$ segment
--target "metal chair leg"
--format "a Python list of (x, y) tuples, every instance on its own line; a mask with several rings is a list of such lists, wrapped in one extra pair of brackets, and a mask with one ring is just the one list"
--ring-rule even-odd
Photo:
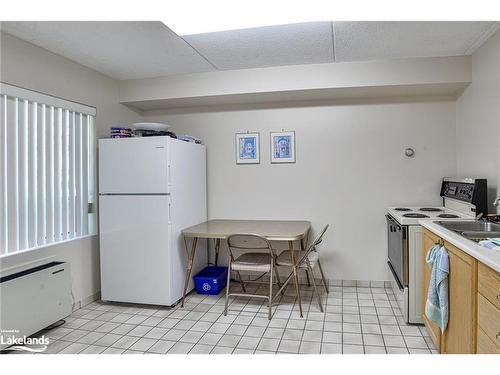
[(218, 261), (220, 248), (220, 239), (215, 239), (215, 247), (214, 245), (215, 254), (214, 265), (216, 266), (218, 265)]
[(207, 238), (206, 244), (207, 246), (206, 245), (207, 257), (207, 266), (210, 266), (211, 265), (210, 260), (210, 239)]
[(293, 276), (293, 270), (287, 277), (285, 280), (284, 284), (283, 282), (277, 294), (280, 294), (280, 292), (283, 296), (284, 292), (288, 286), (288, 283), (292, 280)]
[(278, 287), (280, 288), (280, 292), (283, 296), (284, 294), (284, 290), (281, 290), (282, 286), (277, 266), (275, 264), (274, 269), (276, 276)]
[(318, 259), (317, 263), (318, 265), (319, 271), (320, 269), (320, 275), (321, 273), (323, 283), (326, 290), (327, 294), (329, 293), (329, 289), (328, 284), (325, 278), (319, 259)]
[(309, 273), (307, 269), (304, 269), (306, 277), (307, 282), (307, 286), (309, 287), (311, 286), (310, 277)]
[(227, 279), (226, 292), (225, 301), (225, 305), (224, 316), (227, 316), (228, 304), (229, 293), (230, 285), (231, 267), (231, 263), (230, 263), (228, 268)]
[(236, 271), (238, 277), (242, 288), (242, 290), (245, 294), (246, 293), (246, 289), (244, 284), (243, 279), (240, 272), (238, 271)]
[(317, 288), (313, 272), (312, 268), (310, 266), (309, 262), (306, 262), (307, 266), (307, 268), (312, 277), (311, 276), (314, 291), (317, 297), (320, 310), (323, 314), (323, 308), (321, 300), (321, 297)]
[[(306, 244), (308, 239), (309, 233), (309, 231), (308, 230), (307, 237), (308, 238), (300, 240), (300, 246), (302, 251), (306, 250), (305, 249)], [(311, 285), (310, 281), (310, 277), (307, 269), (304, 269), (306, 277), (307, 282), (307, 286), (310, 287)]]
[(299, 286), (298, 271), (297, 269), (294, 265), (293, 269), (295, 285), (298, 300), (300, 315), (301, 319), (303, 317), (303, 313), (301, 304), (300, 285)]
[(303, 314), (301, 302), (300, 289), (297, 264), (296, 263), (294, 250), (293, 241), (288, 241), (288, 245), (290, 253), (291, 265), (292, 263), (293, 274), (295, 282), (295, 286), (299, 305), (300, 316), (302, 319), (303, 315)]
[(268, 319), (271, 320), (272, 316), (272, 298), (273, 280), (273, 271), (274, 267), (275, 266), (271, 265), (270, 269), (270, 273), (269, 292), (269, 296), (268, 307), (269, 305)]

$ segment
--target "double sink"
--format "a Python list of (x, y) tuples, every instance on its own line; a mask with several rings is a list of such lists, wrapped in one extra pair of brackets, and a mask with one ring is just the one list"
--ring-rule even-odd
[(478, 241), (483, 240), (489, 238), (500, 238), (500, 224), (498, 224), (486, 221), (438, 221), (437, 223), (445, 228), (454, 232), (466, 238), (474, 241)]

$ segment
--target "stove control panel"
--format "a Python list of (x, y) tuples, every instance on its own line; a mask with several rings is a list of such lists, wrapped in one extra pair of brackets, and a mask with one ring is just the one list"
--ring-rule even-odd
[(474, 179), (470, 178), (464, 179), (460, 179), (444, 178), (442, 184), (440, 197), (446, 198), (450, 198), (474, 205), (476, 209), (475, 212), (480, 213), (487, 214), (487, 183), (486, 179)]
[(471, 202), (474, 192), (474, 188), (475, 188), (474, 184), (470, 184), (455, 182), (448, 182), (443, 185), (442, 195), (441, 196), (453, 198), (463, 201), (467, 202)]

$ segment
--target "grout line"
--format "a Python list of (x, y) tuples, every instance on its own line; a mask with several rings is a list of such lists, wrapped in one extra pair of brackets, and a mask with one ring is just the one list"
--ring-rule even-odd
[[(323, 317), (322, 324), (321, 337), (320, 354), (322, 353), (323, 345), (324, 332), (325, 332), (324, 328), (325, 324), (327, 310), (328, 302), (328, 293), (327, 295), (326, 290), (325, 288), (326, 297), (323, 309)], [(321, 293), (320, 295), (320, 301), (321, 299)], [(319, 294), (319, 290), (318, 288), (318, 292)], [(314, 278), (314, 275), (313, 276)]]
[(342, 281), (341, 290), (341, 353), (344, 354), (344, 330), (343, 326), (344, 322), (344, 288), (343, 283)]
[[(254, 319), (258, 316), (257, 315), (260, 311), (261, 307), (260, 306), (257, 312), (251, 312), (255, 314), (251, 321), (247, 325), (247, 327), (236, 344), (232, 351), (232, 353), (234, 352), (244, 336), (244, 334), (249, 328)], [(247, 302), (243, 307), (238, 313), (235, 319), (236, 321), (237, 317), (241, 315), (245, 308), (249, 304), (252, 299), (249, 297)], [(236, 296), (238, 297), (234, 298), (232, 302), (228, 302), (228, 316), (229, 314), (229, 306), (237, 301), (242, 298), (247, 298), (245, 297)], [(217, 341), (217, 342), (214, 347), (215, 350), (215, 348), (222, 338)], [(254, 291), (255, 293), (259, 291), (260, 287), (256, 287), (258, 288)], [(234, 320), (233, 322), (228, 329), (234, 324)], [(225, 295), (224, 298), (225, 300)]]
[(359, 303), (358, 287), (356, 287), (356, 299), (357, 303), (358, 313), (360, 320), (359, 322), (360, 330), (361, 337), (363, 350), (363, 354), (366, 354), (364, 339), (363, 334), (363, 330), (361, 322), (361, 313)]
[[(257, 317), (257, 313), (256, 312), (254, 316), (252, 319), (247, 325), (247, 327), (236, 344), (231, 353), (234, 353), (242, 339), (243, 339), (244, 335), (250, 327), (253, 320)], [(249, 305), (250, 301), (252, 301), (252, 297), (248, 297), (248, 301), (246, 303), (243, 307), (243, 308), (238, 314), (235, 320), (236, 320), (239, 315), (244, 311), (245, 307)], [(233, 300), (233, 304), (237, 299), (243, 297), (237, 297)], [(260, 287), (259, 287), (255, 290), (256, 295), (258, 290), (259, 292)], [(229, 309), (230, 304), (228, 302), (228, 311)], [(257, 312), (260, 312), (260, 307), (259, 309)], [(230, 324), (233, 325), (234, 323)], [(256, 346), (255, 351), (257, 348)]]
[(381, 337), (382, 337), (382, 340), (386, 354), (388, 354), (387, 348), (382, 330), (382, 324), (381, 324), (378, 312), (376, 309), (374, 295), (373, 297), (373, 292), (370, 285), (370, 294), (371, 294), (377, 319)]
[[(289, 318), (290, 320), (291, 313), (290, 313), (287, 318), (285, 326), (279, 340), (278, 346), (276, 348), (275, 354), (277, 354), (279, 350), (279, 348), (283, 339), (284, 334), (286, 329), (286, 327), (288, 324)], [(281, 297), (279, 297), (279, 301), (278, 304), (283, 299), (284, 295), (281, 295)], [(277, 310), (275, 309), (273, 313), (273, 317), (274, 315), (274, 314)], [(286, 288), (285, 289), (286, 291)], [(299, 346), (300, 348), (300, 345)]]
[[(211, 353), (217, 346), (217, 345), (230, 327), (231, 327), (232, 323), (231, 323), (227, 329), (221, 335), (220, 339), (213, 345), (213, 350), (212, 348)], [(217, 320), (214, 321), (210, 323), (212, 323), (210, 326), (204, 333), (198, 342), (198, 344), (201, 339), (207, 333), (209, 333), (210, 328), (213, 327)], [(225, 300), (225, 294), (224, 294), (220, 297), (219, 297), (214, 305), (214, 307), (217, 303), (217, 301), (222, 300), (223, 296)], [(228, 301), (228, 316), (229, 314), (229, 307), (236, 299), (231, 302)], [(219, 316), (219, 319), (222, 315), (223, 317), (224, 311), (222, 311)], [(205, 315), (204, 313), (203, 317)], [(239, 315), (238, 313), (237, 317)], [(233, 350), (234, 352), (234, 347)]]
[[(304, 334), (306, 330), (307, 321), (308, 313), (309, 315), (310, 303), (308, 308), (307, 313), (304, 308), (303, 301), (302, 301), (305, 296), (301, 294), (301, 299), (302, 309), (304, 317), (303, 319), (305, 320), (304, 327), (302, 331), (299, 348), (299, 353), (300, 355), (300, 350), (302, 346)], [(293, 306), (298, 305), (298, 296), (295, 296), (295, 301)], [(302, 282), (301, 284), (299, 280), (299, 291), (302, 287)], [(300, 315), (300, 308), (297, 310)], [(321, 343), (320, 345), (320, 352), (321, 350)], [(299, 320), (301, 319), (299, 315)], [(293, 308), (292, 311), (293, 313)]]
[[(260, 345), (260, 341), (261, 342), (266, 330), (267, 330), (267, 329), (269, 325), (270, 321), (268, 319), (268, 322), (262, 335), (259, 340), (255, 349), (254, 352), (258, 350), (258, 346)], [(259, 313), (262, 308), (263, 304), (261, 304), (261, 309), (260, 307), (259, 311)], [(257, 290), (258, 292), (261, 287), (260, 287)], [(255, 319), (258, 317), (256, 316), (254, 319)], [(253, 320), (252, 321), (253, 323)]]

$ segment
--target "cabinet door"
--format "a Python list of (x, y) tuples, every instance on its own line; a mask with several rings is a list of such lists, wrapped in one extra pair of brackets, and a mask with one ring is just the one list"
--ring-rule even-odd
[(477, 333), (477, 354), (500, 354), (500, 349), (498, 349), (494, 342), (485, 334), (481, 327), (479, 327)]
[(498, 309), (500, 310), (500, 273), (499, 273), (479, 262), (478, 263), (478, 291), (491, 303)]
[(440, 350), (441, 344), (441, 335), (440, 328), (433, 322), (427, 319), (425, 315), (425, 306), (427, 298), (427, 294), (430, 280), (431, 276), (431, 269), (426, 263), (426, 257), (428, 250), (438, 242), (440, 238), (436, 236), (428, 230), (424, 229), (423, 233), (422, 242), (422, 265), (423, 275), (422, 308), (422, 318), (429, 334), (437, 350), (442, 351)]
[(478, 305), (477, 309), (478, 323), (479, 330), (482, 330), (483, 333), (487, 335), (492, 342), (496, 345), (498, 350), (500, 350), (500, 339), (499, 335), (500, 331), (500, 310), (498, 309), (485, 298), (482, 294), (478, 293), (477, 297), (478, 299)]
[(443, 336), (442, 349), (442, 353), (475, 353), (476, 349), (476, 302), (477, 284), (476, 286), (477, 265), (475, 259), (465, 253), (449, 243), (444, 243), (449, 255), (449, 319), (447, 328)]

